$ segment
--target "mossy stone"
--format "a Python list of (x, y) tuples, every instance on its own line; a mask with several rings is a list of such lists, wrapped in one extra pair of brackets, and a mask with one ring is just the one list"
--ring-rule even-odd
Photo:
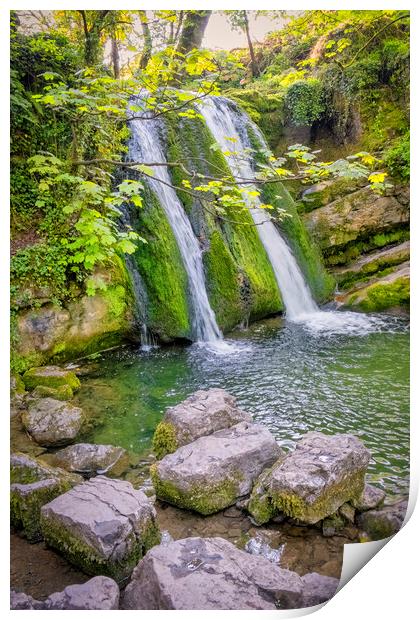
[(52, 398), (56, 400), (66, 401), (72, 399), (74, 394), (72, 388), (68, 385), (62, 385), (56, 388), (43, 385), (38, 385), (34, 390), (32, 394), (33, 398)]
[(56, 389), (67, 385), (71, 390), (76, 391), (80, 388), (80, 382), (75, 373), (70, 370), (64, 370), (56, 366), (46, 366), (44, 367), (37, 367), (29, 369), (23, 376), (23, 380), (27, 389), (33, 389), (39, 386), (43, 386)]
[(176, 432), (174, 426), (170, 423), (162, 421), (157, 426), (152, 441), (152, 449), (158, 459), (162, 458), (166, 455), (175, 452), (179, 446), (176, 437)]

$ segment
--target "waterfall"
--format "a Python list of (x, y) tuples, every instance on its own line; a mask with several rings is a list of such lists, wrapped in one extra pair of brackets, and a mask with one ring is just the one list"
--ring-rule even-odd
[[(257, 207), (249, 209), (274, 271), (275, 277), (285, 305), (287, 319), (296, 320), (301, 316), (318, 312), (318, 308), (313, 298), (295, 258), (288, 245), (270, 219), (266, 211)], [(216, 141), (223, 152), (228, 151), (234, 155), (225, 157), (233, 175), (237, 180), (241, 178), (250, 179), (254, 177), (254, 173), (250, 159), (244, 154), (250, 146), (245, 129), (250, 122), (248, 118), (239, 111), (233, 110), (229, 100), (219, 97), (207, 97), (198, 107)], [(253, 125), (253, 129), (259, 136), (264, 146), (263, 138), (257, 127)], [(258, 204), (258, 199), (254, 199), (253, 204)], [(248, 185), (248, 189), (254, 189), (252, 185)]]
[[(215, 341), (223, 338), (207, 295), (201, 249), (190, 222), (174, 189), (170, 186), (171, 180), (167, 167), (163, 166), (153, 167), (154, 173), (154, 178), (148, 180), (148, 184), (156, 195), (166, 215), (175, 237), (187, 275), (191, 310), (192, 334), (193, 339), (197, 341)], [(155, 162), (166, 162), (164, 151), (161, 138), (162, 122), (158, 119), (130, 120), (131, 134), (129, 149), (130, 159), (134, 161)]]

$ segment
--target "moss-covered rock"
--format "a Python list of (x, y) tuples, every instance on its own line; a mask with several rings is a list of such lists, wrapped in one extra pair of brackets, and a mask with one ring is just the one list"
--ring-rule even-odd
[(160, 461), (151, 466), (151, 474), (157, 497), (182, 508), (190, 509), (205, 515), (211, 514), (232, 505), (241, 497), (249, 493), (256, 478), (265, 468), (271, 466), (278, 456), (280, 451), (272, 435), (264, 427), (246, 422), (242, 422), (227, 429), (221, 430), (180, 447), (176, 452), (167, 455)]
[(343, 305), (347, 307), (357, 308), (366, 312), (376, 312), (388, 310), (400, 309), (408, 313), (410, 300), (410, 276), (408, 263), (404, 263), (390, 274), (376, 280), (368, 282), (365, 286), (357, 288), (355, 291), (350, 290), (346, 295), (340, 295), (337, 300)]
[(118, 345), (131, 336), (134, 317), (134, 304), (132, 286), (125, 264), (120, 258), (116, 257), (113, 262), (95, 274), (108, 286), (105, 290), (98, 290), (94, 296), (81, 295), (62, 307), (49, 302), (38, 308), (26, 309), (18, 312), (13, 321), (14, 334), (11, 355), (11, 364), (14, 371), (21, 372), (35, 366), (40, 366), (51, 361), (60, 362), (83, 356)]
[(143, 492), (135, 489), (128, 482), (97, 476), (62, 495), (43, 507), (41, 511), (41, 527), (46, 543), (57, 549), (71, 562), (89, 574), (98, 574), (113, 577), (121, 586), (146, 551), (160, 542), (160, 535), (153, 506)]
[(32, 394), (32, 397), (37, 399), (44, 398), (52, 398), (56, 400), (66, 401), (72, 399), (74, 394), (72, 389), (70, 385), (62, 385), (58, 387), (52, 387), (44, 385), (37, 385)]
[(404, 499), (392, 505), (376, 510), (369, 510), (359, 515), (357, 522), (358, 526), (364, 530), (371, 540), (380, 540), (393, 535), (400, 530), (404, 521), (406, 515), (408, 502)]
[(36, 542), (42, 538), (40, 526), (40, 515), (41, 507), (82, 481), (80, 476), (68, 473), (62, 469), (51, 467), (39, 460), (20, 453), (11, 454), (11, 490), (10, 494), (11, 520), (13, 527), (23, 531), (29, 542)]
[(279, 460), (269, 471), (262, 474), (254, 486), (247, 509), (257, 524), (262, 524), (279, 513), (308, 524), (313, 524), (333, 514), (346, 502), (359, 500), (363, 491), (365, 474), (370, 457), (369, 452), (360, 441), (351, 435), (341, 435), (329, 436), (314, 432), (306, 435), (298, 443), (295, 450)]
[(80, 388), (80, 382), (79, 380), (73, 371), (63, 369), (57, 366), (45, 366), (43, 367), (37, 367), (29, 369), (23, 376), (23, 380), (27, 389), (33, 389), (39, 386), (41, 386), (52, 389), (67, 387), (74, 392)]

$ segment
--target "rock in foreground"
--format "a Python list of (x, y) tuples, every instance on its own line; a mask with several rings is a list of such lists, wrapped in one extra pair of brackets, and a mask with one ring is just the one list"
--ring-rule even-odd
[(100, 576), (91, 579), (83, 584), (72, 585), (67, 587), (61, 592), (53, 593), (44, 601), (39, 601), (23, 593), (18, 593), (12, 590), (11, 593), (11, 609), (32, 609), (55, 610), (117, 610), (119, 603), (119, 589), (117, 583), (108, 577)]
[(55, 453), (53, 457), (54, 464), (69, 471), (78, 473), (88, 477), (103, 474), (119, 476), (129, 467), (129, 456), (126, 450), (122, 448), (110, 445), (106, 445), (79, 443), (60, 450)]
[(39, 386), (43, 386), (51, 388), (58, 388), (64, 385), (69, 386), (74, 392), (80, 388), (80, 381), (72, 370), (65, 370), (57, 366), (45, 366), (43, 367), (34, 367), (25, 372), (23, 379), (26, 389), (33, 389)]
[(46, 464), (36, 459), (20, 453), (11, 454), (11, 490), (10, 494), (11, 514), (11, 522), (13, 526), (24, 531), (25, 535), (30, 542), (36, 542), (42, 538), (40, 526), (40, 511), (42, 506), (70, 489), (75, 485), (83, 481), (79, 475), (70, 474), (62, 469), (50, 467)]
[(38, 400), (34, 400), (29, 403), (27, 411), (22, 414), (22, 421), (24, 426), (38, 444), (47, 447), (56, 447), (65, 445), (73, 441), (79, 432), (84, 420), (84, 415), (82, 409), (74, 406), (67, 402), (64, 402), (50, 398), (43, 398)]
[(187, 538), (173, 542), (166, 546), (160, 545), (149, 551), (133, 572), (132, 578), (124, 593), (122, 604), (124, 609), (148, 609), (153, 610), (186, 609), (275, 609), (279, 607), (287, 609), (301, 606), (303, 585), (301, 579), (296, 573), (279, 568), (260, 556), (253, 556), (239, 550), (232, 544), (221, 538)]
[(266, 428), (260, 425), (243, 422), (231, 427), (198, 439), (194, 442), (180, 448), (174, 453), (166, 456), (151, 467), (152, 479), (158, 498), (182, 508), (192, 509), (204, 515), (211, 514), (232, 505), (241, 497), (249, 494), (256, 479), (264, 469), (271, 466), (276, 460), (281, 452), (274, 438)]
[(101, 574), (113, 577), (119, 582), (124, 581), (145, 552), (160, 541), (160, 536), (156, 521), (156, 513), (150, 501), (142, 491), (136, 490), (128, 482), (97, 476), (62, 495), (43, 507), (41, 511), (41, 526), (45, 541), (60, 552), (71, 562), (89, 574)]
[(295, 450), (279, 460), (269, 471), (262, 474), (254, 487), (248, 507), (249, 511), (256, 523), (261, 524), (267, 522), (279, 512), (308, 524), (313, 524), (334, 513), (345, 503), (359, 501), (364, 489), (364, 478), (370, 458), (370, 454), (361, 441), (351, 435), (341, 435), (329, 436), (315, 431), (304, 436), (297, 444)]
[(180, 447), (192, 442), (201, 437), (232, 426), (240, 422), (252, 422), (252, 417), (237, 406), (235, 398), (222, 389), (213, 388), (208, 390), (199, 390), (178, 405), (167, 410), (163, 419), (157, 426), (153, 439), (153, 450), (159, 459), (167, 454), (172, 453)]

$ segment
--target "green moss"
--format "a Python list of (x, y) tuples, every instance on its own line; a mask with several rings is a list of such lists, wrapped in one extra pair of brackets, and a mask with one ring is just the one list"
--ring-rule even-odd
[(72, 388), (68, 385), (63, 385), (56, 388), (51, 387), (43, 385), (38, 385), (33, 392), (32, 395), (35, 398), (52, 398), (58, 400), (65, 401), (69, 400), (73, 398), (73, 392)]
[(187, 276), (176, 241), (163, 208), (153, 192), (146, 190), (144, 201), (145, 206), (132, 216), (137, 220), (134, 226), (142, 236), (147, 240), (147, 244), (140, 244), (134, 256), (137, 267), (147, 291), (147, 321), (149, 329), (165, 341), (175, 338), (191, 338), (190, 329)]
[(250, 514), (257, 525), (261, 525), (270, 521), (276, 514), (276, 509), (271, 500), (269, 496), (266, 494), (259, 495), (253, 492), (250, 499), (247, 509)]
[(358, 258), (361, 254), (393, 244), (404, 242), (410, 238), (410, 232), (408, 226), (404, 225), (391, 230), (381, 233), (366, 236), (342, 245), (337, 245), (323, 250), (324, 258), (326, 265), (333, 266), (345, 265)]
[(375, 283), (363, 291), (363, 296), (360, 300), (360, 293), (356, 293), (350, 299), (346, 305), (354, 305), (367, 312), (377, 312), (391, 308), (400, 307), (408, 309), (410, 300), (410, 281), (408, 277), (402, 277), (388, 283)]
[(158, 459), (162, 459), (166, 455), (174, 452), (177, 450), (178, 446), (175, 429), (171, 423), (161, 421), (157, 426), (152, 441), (152, 449)]
[(70, 371), (61, 371), (56, 373), (53, 371), (48, 371), (47, 367), (37, 367), (27, 370), (23, 376), (23, 380), (27, 389), (33, 389), (39, 386), (44, 386), (50, 388), (59, 388), (63, 386), (68, 386), (71, 390), (75, 391), (79, 389), (81, 384), (74, 372)]
[(236, 472), (226, 477), (223, 481), (204, 484), (198, 484), (194, 487), (189, 487), (187, 494), (170, 482), (161, 480), (158, 473), (157, 465), (153, 464), (150, 469), (152, 481), (158, 498), (178, 507), (195, 511), (203, 515), (210, 515), (234, 504), (239, 495), (239, 484), (243, 477), (242, 472)]

